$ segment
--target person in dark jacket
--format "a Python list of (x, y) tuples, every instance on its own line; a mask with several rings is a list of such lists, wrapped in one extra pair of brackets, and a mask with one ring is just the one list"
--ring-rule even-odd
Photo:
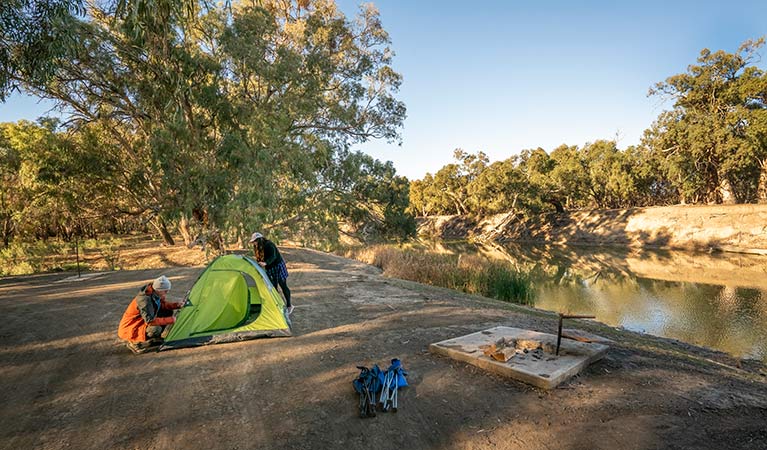
[(275, 244), (266, 238), (259, 232), (255, 232), (248, 243), (253, 244), (255, 258), (266, 270), (268, 276), (272, 284), (275, 288), (280, 287), (286, 302), (287, 313), (291, 314), (294, 308), (291, 303), (291, 293), (286, 281), (288, 276), (288, 272), (285, 262)]
[(175, 317), (173, 317), (173, 310), (183, 308), (184, 302), (174, 303), (165, 301), (167, 294), (171, 288), (171, 281), (164, 275), (159, 277), (152, 282), (141, 287), (138, 293), (131, 302), (125, 312), (119, 324), (118, 336), (127, 342), (127, 346), (135, 353), (143, 353), (162, 344), (161, 334), (166, 326), (175, 323)]

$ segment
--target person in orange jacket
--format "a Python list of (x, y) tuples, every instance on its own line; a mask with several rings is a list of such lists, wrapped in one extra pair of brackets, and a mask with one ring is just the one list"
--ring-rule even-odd
[(164, 275), (157, 278), (151, 283), (144, 285), (128, 306), (120, 322), (118, 330), (118, 337), (126, 341), (129, 349), (136, 353), (142, 353), (160, 345), (163, 341), (161, 337), (163, 331), (166, 326), (175, 323), (175, 317), (173, 317), (173, 310), (183, 308), (184, 302), (173, 303), (166, 301), (166, 296), (171, 288), (171, 281)]

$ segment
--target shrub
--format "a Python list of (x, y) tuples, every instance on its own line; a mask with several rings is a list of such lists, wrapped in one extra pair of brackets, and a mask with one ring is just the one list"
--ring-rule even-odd
[[(45, 272), (77, 270), (74, 242), (50, 241), (20, 242), (13, 242), (7, 247), (0, 249), (0, 276), (21, 275)], [(91, 239), (79, 241), (80, 271), (87, 270), (91, 268), (103, 268), (104, 264), (97, 262), (93, 264), (93, 258), (89, 258), (90, 262), (86, 262), (86, 254), (90, 251), (95, 251), (110, 270), (120, 269), (120, 249), (123, 244), (123, 240), (109, 237), (105, 239)]]
[[(122, 239), (114, 238), (110, 238), (98, 240), (93, 242), (93, 246), (97, 248), (101, 257), (103, 258), (106, 263), (108, 268), (113, 271), (120, 269), (120, 249), (124, 244)], [(91, 243), (89, 240), (89, 247)]]
[(56, 255), (60, 250), (57, 243), (39, 241), (32, 243), (12, 242), (10, 245), (0, 250), (0, 276), (31, 274), (45, 270), (52, 260), (49, 255)]
[(532, 304), (534, 300), (534, 292), (530, 275), (515, 270), (510, 264), (500, 261), (493, 261), (483, 257), (436, 253), (424, 250), (400, 248), (389, 245), (378, 245), (361, 248), (347, 248), (341, 252), (344, 256), (353, 258), (380, 268), (388, 276), (399, 278), (485, 296), (513, 303)]

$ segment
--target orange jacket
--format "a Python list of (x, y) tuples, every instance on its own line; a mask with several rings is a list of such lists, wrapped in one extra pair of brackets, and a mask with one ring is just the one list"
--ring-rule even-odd
[(162, 326), (170, 324), (175, 321), (175, 317), (158, 317), (160, 310), (179, 309), (184, 303), (170, 303), (161, 299), (154, 291), (151, 284), (146, 284), (141, 289), (128, 306), (120, 322), (118, 330), (118, 337), (129, 342), (144, 342), (147, 340), (146, 335), (146, 330), (148, 326)]

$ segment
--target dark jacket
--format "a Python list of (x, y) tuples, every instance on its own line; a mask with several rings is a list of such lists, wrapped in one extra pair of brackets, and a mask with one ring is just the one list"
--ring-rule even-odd
[(266, 269), (270, 269), (276, 267), (279, 263), (284, 261), (279, 251), (274, 243), (269, 240), (264, 238), (263, 246), (263, 250), (264, 262), (266, 266)]

